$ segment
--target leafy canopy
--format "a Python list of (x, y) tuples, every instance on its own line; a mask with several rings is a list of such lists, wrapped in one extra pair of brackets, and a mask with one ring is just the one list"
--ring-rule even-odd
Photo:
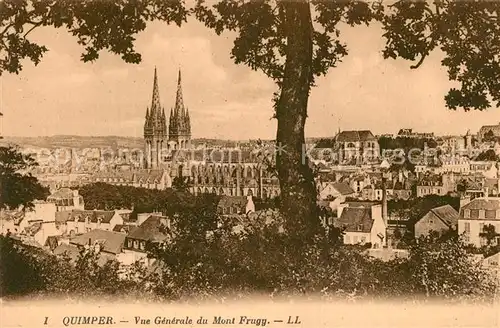
[[(134, 48), (135, 35), (144, 30), (148, 22), (158, 20), (180, 25), (192, 15), (218, 34), (228, 31), (238, 32), (230, 55), (235, 62), (244, 64), (255, 70), (260, 70), (279, 83), (284, 73), (285, 47), (288, 35), (293, 32), (284, 24), (286, 1), (267, 0), (257, 1), (242, 0), (210, 1), (196, 0), (193, 6), (189, 6), (182, 0), (124, 0), (114, 1), (92, 0), (61, 1), (43, 0), (32, 1), (7, 0), (0, 2), (0, 72), (19, 73), (22, 68), (22, 60), (28, 58), (37, 65), (48, 48), (29, 39), (32, 30), (41, 26), (64, 27), (75, 37), (84, 49), (81, 59), (86, 62), (96, 60), (103, 49), (119, 55), (128, 63), (139, 63), (142, 57)], [(442, 64), (446, 69), (450, 80), (457, 82), (457, 87), (451, 88), (445, 98), (448, 108), (478, 109), (483, 110), (493, 105), (500, 106), (500, 85), (498, 81), (500, 74), (500, 26), (499, 21), (500, 1), (456, 1), (452, 0), (414, 1), (401, 0), (387, 4), (381, 1), (368, 2), (356, 0), (330, 1), (314, 0), (310, 1), (313, 29), (313, 75), (318, 76), (326, 73), (330, 67), (335, 67), (348, 52), (346, 44), (341, 41), (339, 26), (367, 24), (374, 20), (382, 22), (386, 44), (383, 54), (385, 58), (401, 58), (417, 62), (411, 68), (418, 68), (433, 50), (440, 49), (443, 54)]]
[(33, 207), (33, 200), (40, 199), (45, 199), (48, 195), (48, 189), (42, 186), (35, 177), (34, 178), (28, 170), (38, 165), (34, 159), (29, 155), (25, 155), (19, 152), (16, 148), (10, 147), (0, 147), (0, 209), (9, 208), (14, 209), (20, 206), (29, 207)]

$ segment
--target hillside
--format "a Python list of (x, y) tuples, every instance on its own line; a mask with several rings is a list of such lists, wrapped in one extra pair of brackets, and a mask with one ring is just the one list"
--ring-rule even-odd
[(23, 148), (35, 147), (46, 148), (106, 148), (110, 147), (114, 149), (119, 148), (143, 148), (143, 138), (111, 136), (79, 136), (57, 135), (55, 136), (33, 137), (4, 137), (4, 139), (0, 140), (0, 144), (5, 145), (17, 145)]

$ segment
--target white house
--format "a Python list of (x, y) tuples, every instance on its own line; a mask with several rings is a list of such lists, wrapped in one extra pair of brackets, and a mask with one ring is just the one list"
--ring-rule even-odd
[[(478, 247), (486, 245), (487, 239), (482, 234), (486, 226), (492, 225), (497, 233), (500, 233), (500, 197), (487, 197), (476, 198), (469, 202), (462, 204), (459, 215), (458, 226), (458, 233), (464, 235), (465, 241)], [(500, 234), (492, 242), (496, 244), (500, 243)]]
[(328, 181), (329, 182), (324, 182), (319, 185), (319, 194), (318, 196), (320, 200), (334, 200), (340, 198), (344, 200), (346, 197), (353, 196), (355, 193), (353, 189), (347, 184), (342, 182), (338, 182)]
[(72, 190), (68, 188), (61, 188), (53, 193), (47, 197), (47, 201), (56, 205), (57, 207), (57, 211), (66, 211), (76, 209), (80, 210), (84, 210), (84, 202), (83, 197), (79, 195), (78, 190)]
[(89, 211), (73, 210), (72, 212), (66, 212), (68, 216), (60, 220), (65, 222), (65, 233), (69, 233), (70, 235), (74, 235), (88, 232), (92, 230), (97, 229), (109, 231), (113, 231), (113, 228), (117, 225), (121, 225), (125, 222), (122, 216), (123, 212), (119, 210), (111, 211), (103, 211), (97, 210)]
[(382, 215), (382, 205), (380, 204), (365, 202), (361, 202), (357, 203), (346, 203), (338, 207), (338, 218), (334, 219), (334, 226), (344, 229), (344, 244), (358, 244), (363, 245), (371, 242), (372, 248), (380, 248), (386, 246), (386, 229), (387, 227)]

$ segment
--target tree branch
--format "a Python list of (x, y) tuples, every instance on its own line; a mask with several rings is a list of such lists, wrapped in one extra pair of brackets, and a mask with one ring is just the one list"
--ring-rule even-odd
[(9, 23), (11, 24), (8, 24), (5, 28), (0, 34), (1, 37), (3, 37), (5, 33), (10, 27), (14, 26), (14, 23)]
[(423, 53), (418, 63), (414, 65), (411, 65), (410, 68), (412, 69), (416, 69), (420, 67), (423, 63), (425, 59), (427, 56), (427, 54)]

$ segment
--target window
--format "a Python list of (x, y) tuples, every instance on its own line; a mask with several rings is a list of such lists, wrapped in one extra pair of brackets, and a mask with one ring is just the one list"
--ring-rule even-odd
[(362, 236), (364, 237), (361, 237), (361, 242), (363, 245), (366, 241), (366, 237)]
[(464, 227), (464, 231), (467, 235), (470, 234), (470, 222), (465, 222)]
[(362, 231), (363, 230), (363, 226), (364, 225), (360, 224), (357, 226), (357, 231)]
[(350, 243), (350, 236), (349, 235), (345, 235), (344, 238), (345, 243), (348, 244)]
[(485, 217), (485, 210), (479, 210), (478, 212), (478, 216), (480, 219), (484, 219)]
[(356, 244), (358, 243), (358, 236), (354, 236), (353, 239), (353, 243)]
[[(466, 218), (470, 218), (470, 210), (466, 209), (465, 209), (463, 213), (465, 219)], [(470, 232), (470, 229), (469, 230)]]
[(496, 215), (496, 210), (486, 210), (485, 213), (485, 218), (488, 219), (495, 219)]
[(140, 248), (141, 250), (145, 250), (145, 243), (146, 245), (145, 241), (141, 241), (140, 244)]
[(137, 248), (135, 249), (139, 248), (139, 242), (136, 240), (134, 240), (134, 248)]

